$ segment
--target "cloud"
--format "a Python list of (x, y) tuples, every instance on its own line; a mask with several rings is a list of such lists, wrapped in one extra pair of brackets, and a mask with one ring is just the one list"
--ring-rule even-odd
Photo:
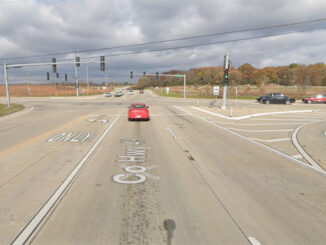
[[(323, 11), (326, 7), (326, 1), (290, 0), (286, 1), (278, 0), (231, 0), (227, 1), (195, 0), (112, 0), (108, 1), (104, 0), (46, 0), (38, 1), (34, 0), (16, 1), (0, 4), (0, 62), (18, 63), (46, 61), (50, 61), (52, 56), (15, 60), (6, 58), (94, 49), (193, 36), (266, 26), (276, 25), (326, 17)], [(290, 63), (299, 63), (306, 64), (326, 61), (324, 56), (326, 31), (326, 21), (314, 23), (241, 33), (200, 38), (195, 39), (115, 49), (110, 49), (94, 52), (78, 53), (83, 58), (85, 57), (165, 49), (205, 43), (220, 42), (235, 39), (252, 37), (292, 31), (312, 31), (285, 35), (196, 47), (118, 56), (107, 57), (110, 77), (122, 81), (128, 78), (128, 74), (131, 69), (135, 71), (162, 72), (173, 69), (186, 70), (193, 67), (222, 65), (224, 53), (228, 52), (235, 67), (248, 62), (257, 67), (286, 65)], [(51, 67), (37, 67), (31, 68), (31, 75), (43, 79), (45, 73)], [(103, 79), (103, 73), (99, 72), (98, 64), (89, 65), (92, 76), (99, 80)], [(61, 73), (72, 72), (73, 65), (59, 67)], [(57, 55), (57, 61), (75, 57), (73, 53), (69, 55)], [(21, 72), (15, 69), (10, 71), (10, 77), (19, 76)], [(82, 65), (80, 73), (84, 76), (85, 65)]]

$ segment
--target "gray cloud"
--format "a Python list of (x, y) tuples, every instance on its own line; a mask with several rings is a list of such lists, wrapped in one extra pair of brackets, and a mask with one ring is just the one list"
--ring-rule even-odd
[[(0, 62), (19, 63), (43, 61), (50, 61), (51, 56), (28, 59), (7, 60), (3, 58), (55, 53), (115, 46), (215, 33), (265, 26), (275, 25), (325, 17), (326, 2), (319, 0), (312, 1), (294, 0), (283, 1), (279, 0), (231, 0), (227, 1), (215, 0), (205, 0), (201, 1), (193, 0), (114, 0), (110, 1), (100, 0), (85, 1), (69, 0), (64, 1), (46, 0), (38, 1), (34, 0), (18, 1), (0, 3)], [(222, 65), (223, 55), (228, 51), (235, 67), (247, 62), (257, 67), (286, 65), (290, 63), (301, 63), (306, 64), (326, 61), (324, 56), (326, 31), (326, 22), (309, 24), (242, 33), (136, 47), (87, 53), (80, 53), (80, 57), (107, 55), (121, 53), (165, 48), (203, 43), (217, 42), (240, 38), (292, 31), (311, 31), (280, 36), (205, 46), (124, 56), (108, 57), (109, 76), (113, 79), (123, 81), (128, 79), (130, 69), (141, 73), (146, 70), (147, 72), (166, 71), (173, 69), (186, 70), (193, 67)], [(45, 73), (51, 67), (36, 67), (30, 69), (32, 74), (39, 79), (43, 79)], [(103, 79), (103, 75), (99, 71), (99, 65), (90, 65), (91, 74), (99, 80)], [(24, 71), (10, 70), (10, 75), (13, 81), (17, 77), (23, 77)], [(73, 66), (60, 66), (60, 73), (71, 73)], [(58, 60), (73, 58), (74, 54), (57, 56)], [(81, 77), (84, 76), (85, 65), (81, 65)]]

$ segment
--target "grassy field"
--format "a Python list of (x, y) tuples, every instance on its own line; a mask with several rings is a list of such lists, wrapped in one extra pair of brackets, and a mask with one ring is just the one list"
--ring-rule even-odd
[(6, 104), (0, 104), (0, 117), (11, 113), (16, 112), (20, 110), (24, 109), (24, 106), (23, 105), (15, 104), (10, 104), (12, 105), (8, 108)]
[[(73, 86), (65, 86), (60, 84), (59, 83), (57, 87), (55, 84), (31, 84), (28, 88), (27, 84), (17, 84), (9, 86), (10, 94), (12, 96), (72, 96), (76, 95), (76, 88)], [(85, 95), (89, 95), (102, 94), (108, 91), (111, 88), (105, 89), (99, 86), (92, 86), (88, 88), (86, 87), (79, 87), (79, 93), (81, 96)], [(5, 90), (5, 86), (0, 86), (0, 96), (6, 96)]]
[[(275, 92), (283, 93), (288, 96), (300, 100), (304, 97), (317, 94), (326, 94), (326, 87), (308, 87), (304, 89), (297, 87), (288, 87), (282, 86), (273, 85), (260, 88), (253, 86), (240, 86), (236, 88), (234, 87), (228, 87), (227, 93), (228, 99), (235, 99), (237, 94), (237, 99), (242, 99), (255, 100), (259, 96), (270, 93), (277, 93)], [(192, 86), (187, 86), (186, 93), (186, 98), (192, 98), (213, 99), (217, 97), (213, 95), (213, 87), (207, 85), (205, 86), (198, 87)], [(166, 94), (165, 88), (153, 89), (154, 93), (158, 95), (170, 97), (176, 97), (183, 98), (183, 86), (174, 86), (170, 88), (169, 95)], [(222, 98), (224, 88), (220, 87), (220, 94), (217, 98)]]

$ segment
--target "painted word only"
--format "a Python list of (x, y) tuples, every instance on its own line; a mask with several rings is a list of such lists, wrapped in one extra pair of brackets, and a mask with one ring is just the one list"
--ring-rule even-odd
[(89, 141), (94, 135), (94, 133), (83, 133), (79, 132), (75, 133), (68, 133), (62, 132), (64, 133), (60, 133), (48, 139), (48, 142), (73, 142), (77, 143), (78, 142), (82, 142)]

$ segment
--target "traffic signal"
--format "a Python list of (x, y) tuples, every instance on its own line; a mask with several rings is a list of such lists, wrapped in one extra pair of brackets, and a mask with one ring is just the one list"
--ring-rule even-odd
[(100, 56), (100, 67), (101, 71), (105, 71), (105, 56)]
[(69, 80), (68, 79), (67, 74), (65, 74), (65, 81)]
[(76, 57), (76, 67), (80, 67), (80, 57)]
[(133, 71), (130, 71), (130, 79), (133, 79)]
[(156, 72), (156, 80), (160, 79), (159, 78), (159, 72)]
[(52, 58), (52, 72), (55, 73), (57, 72), (56, 65), (56, 58)]
[(56, 73), (56, 77), (59, 78), (59, 73)]
[(47, 80), (50, 80), (50, 74), (51, 73), (47, 72)]
[(79, 84), (77, 83), (75, 83), (75, 88), (79, 88)]
[(143, 74), (144, 78), (146, 76), (146, 72), (144, 70)]
[(224, 69), (224, 83), (227, 87), (229, 83), (229, 73), (228, 75), (229, 70), (228, 69)]

